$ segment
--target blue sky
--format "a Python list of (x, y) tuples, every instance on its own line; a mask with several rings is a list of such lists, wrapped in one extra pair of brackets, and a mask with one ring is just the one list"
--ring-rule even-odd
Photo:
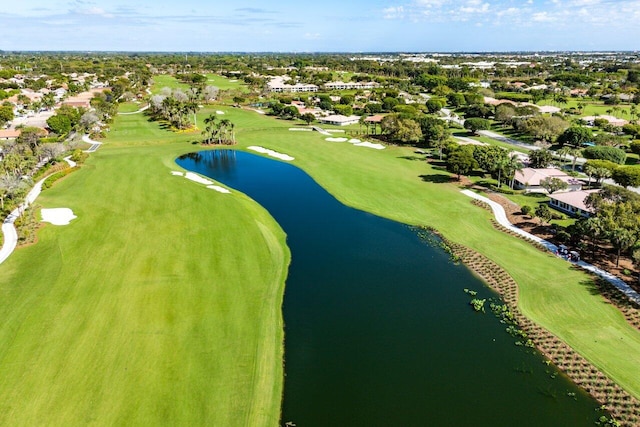
[(276, 51), (299, 52), (326, 51), (340, 52), (403, 51), (497, 51), (532, 50), (640, 50), (640, 0), (342, 0), (306, 1), (278, 0), (266, 2), (247, 1), (163, 0), (5, 0), (0, 16), (0, 50), (165, 51)]

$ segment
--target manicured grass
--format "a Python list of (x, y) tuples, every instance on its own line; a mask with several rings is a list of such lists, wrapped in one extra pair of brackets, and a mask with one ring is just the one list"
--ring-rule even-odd
[(125, 102), (127, 103), (120, 103), (118, 106), (118, 112), (125, 113), (133, 112), (137, 111), (145, 105), (144, 103)]
[(184, 90), (189, 88), (189, 85), (178, 81), (178, 80), (173, 77), (169, 75), (155, 75), (153, 79), (154, 84), (151, 90), (155, 94), (159, 92), (162, 88), (167, 87), (173, 89), (179, 88)]
[[(450, 239), (463, 244), (484, 254), (510, 272), (520, 286), (520, 307), (526, 315), (561, 338), (633, 394), (640, 397), (640, 333), (626, 323), (620, 312), (595, 293), (589, 276), (579, 271), (573, 270), (568, 263), (534, 248), (526, 242), (496, 231), (490, 224), (490, 213), (471, 204), (469, 199), (460, 193), (458, 186), (447, 183), (450, 176), (444, 172), (433, 169), (407, 148), (393, 147), (380, 151), (354, 146), (347, 143), (328, 143), (318, 133), (297, 133), (273, 129), (269, 132), (245, 130), (240, 139), (241, 145), (258, 144), (294, 156), (297, 164), (344, 203), (392, 219), (410, 224), (433, 226)], [(267, 124), (270, 118), (262, 118)]]
[(37, 200), (44, 207), (71, 207), (78, 218), (65, 228), (46, 225), (39, 233), (39, 243), (17, 251), (0, 268), (0, 313), (3, 319), (0, 329), (0, 404), (0, 425), (277, 425), (282, 391), (283, 327), (280, 308), (289, 256), (283, 232), (265, 210), (239, 193), (221, 194), (170, 173), (177, 155), (193, 150), (186, 136), (175, 137), (140, 115), (118, 117), (110, 138), (81, 170), (60, 181)]
[[(576, 118), (585, 116), (602, 115), (614, 115), (613, 113), (607, 113), (607, 110), (613, 109), (614, 105), (606, 105), (601, 101), (593, 101), (587, 100), (569, 99), (567, 104), (559, 104), (551, 100), (544, 100), (537, 103), (537, 105), (550, 105), (564, 109), (568, 109), (572, 107), (577, 108), (580, 103), (584, 103), (585, 106), (580, 116), (575, 116)], [(617, 105), (621, 110), (620, 110), (615, 113), (615, 116), (627, 120), (631, 120), (630, 110), (631, 104), (626, 104), (622, 103)], [(623, 115), (622, 110), (626, 110)]]
[(206, 84), (210, 86), (215, 86), (222, 90), (226, 90), (237, 89), (247, 93), (248, 89), (243, 80), (231, 79), (219, 75), (213, 74), (207, 74), (206, 76), (208, 80)]
[[(194, 145), (199, 133), (169, 133), (142, 114), (118, 117), (108, 140), (83, 168), (44, 192), (38, 203), (46, 207), (71, 207), (79, 218), (66, 227), (44, 226), (37, 244), (18, 250), (0, 269), (0, 313), (5, 321), (0, 326), (0, 400), (3, 406), (0, 423), (19, 425), (49, 424), (56, 425), (276, 425), (282, 389), (282, 320), (280, 310), (288, 255), (284, 234), (265, 211), (241, 194), (223, 195), (170, 173), (177, 155), (202, 148)], [(344, 203), (403, 223), (433, 226), (450, 239), (481, 252), (505, 268), (520, 285), (520, 306), (525, 314), (560, 337), (635, 395), (640, 397), (640, 333), (626, 324), (621, 314), (593, 292), (587, 275), (570, 269), (568, 264), (490, 226), (490, 213), (471, 204), (446, 173), (429, 166), (410, 148), (393, 147), (380, 151), (344, 143), (328, 142), (317, 132), (289, 132), (290, 123), (236, 108), (213, 106), (199, 112), (199, 122), (212, 111), (223, 110), (236, 127), (239, 149), (258, 144), (294, 156), (297, 164)]]

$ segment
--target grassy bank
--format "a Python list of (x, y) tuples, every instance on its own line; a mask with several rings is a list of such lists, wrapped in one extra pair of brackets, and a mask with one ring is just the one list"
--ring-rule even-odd
[[(508, 271), (520, 286), (519, 305), (524, 314), (565, 341), (635, 396), (640, 397), (640, 333), (628, 325), (619, 311), (594, 292), (590, 277), (579, 271), (572, 270), (569, 264), (551, 255), (541, 252), (525, 242), (494, 230), (490, 223), (490, 213), (471, 204), (469, 199), (460, 193), (458, 187), (449, 183), (449, 175), (431, 167), (410, 149), (393, 147), (382, 151), (378, 151), (345, 143), (330, 143), (317, 133), (290, 132), (285, 128), (253, 131), (245, 128), (241, 136), (241, 145), (256, 144), (289, 154), (296, 158), (295, 162), (344, 203), (404, 223), (432, 226), (443, 233), (446, 237), (482, 253)], [(248, 112), (230, 111), (228, 117), (238, 122), (258, 119), (244, 117)], [(269, 118), (263, 118), (266, 128)]]
[(71, 207), (78, 218), (65, 228), (46, 225), (39, 233), (39, 243), (16, 251), (0, 268), (0, 313), (4, 320), (0, 326), (0, 403), (0, 425), (275, 425), (278, 419), (282, 382), (282, 323), (280, 306), (289, 256), (283, 232), (265, 210), (238, 193), (224, 195), (170, 173), (177, 155), (190, 150), (189, 135), (175, 137), (139, 115), (118, 118), (113, 135), (83, 168), (44, 192), (38, 202), (44, 207)]
[[(35, 245), (18, 250), (0, 269), (0, 313), (5, 321), (0, 326), (0, 401), (3, 406), (0, 424), (44, 425), (276, 425), (282, 388), (282, 321), (280, 307), (289, 255), (283, 232), (263, 208), (239, 194), (224, 195), (172, 174), (177, 155), (202, 148), (193, 144), (199, 133), (170, 133), (141, 115), (119, 116), (102, 148), (79, 170), (43, 193), (38, 203), (45, 207), (71, 207), (79, 218), (66, 227), (44, 226)], [(380, 151), (344, 143), (332, 143), (316, 132), (290, 132), (292, 124), (236, 108), (216, 106), (199, 112), (199, 123), (214, 110), (223, 110), (236, 127), (239, 150), (256, 144), (292, 155), (299, 166), (344, 203), (403, 223), (433, 226), (451, 240), (482, 253), (508, 271), (520, 286), (519, 304), (523, 313), (561, 338), (632, 393), (640, 398), (640, 333), (628, 326), (621, 314), (595, 293), (587, 275), (570, 269), (567, 263), (541, 252), (525, 242), (492, 229), (489, 212), (471, 204), (445, 172), (432, 168), (410, 149), (393, 147)]]

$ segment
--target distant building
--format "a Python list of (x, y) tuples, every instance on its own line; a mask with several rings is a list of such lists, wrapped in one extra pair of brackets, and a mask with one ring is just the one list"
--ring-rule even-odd
[(358, 124), (361, 117), (353, 115), (351, 116), (335, 115), (331, 115), (326, 117), (322, 117), (317, 120), (323, 123), (338, 126), (345, 126), (353, 124)]
[(4, 130), (0, 130), (0, 140), (5, 140), (14, 139), (18, 137), (21, 133), (21, 130), (17, 129), (2, 129)]
[(331, 82), (323, 84), (326, 90), (351, 90), (372, 89), (380, 87), (380, 84), (376, 82), (350, 82), (346, 83), (341, 81)]
[(549, 205), (556, 209), (575, 216), (588, 217), (593, 214), (593, 210), (585, 205), (585, 199), (591, 194), (596, 193), (600, 190), (581, 190), (579, 191), (575, 191), (560, 193), (556, 193), (549, 195), (550, 199)]
[(568, 188), (564, 191), (577, 191), (582, 189), (582, 182), (557, 169), (548, 168), (544, 169), (525, 168), (520, 171), (516, 171), (514, 178), (514, 187), (518, 189), (523, 189), (530, 192), (540, 192), (545, 193), (547, 192), (541, 184), (542, 181), (547, 178), (557, 178), (567, 183)]
[(276, 78), (267, 83), (268, 91), (275, 93), (290, 93), (313, 92), (318, 92), (318, 85), (297, 83), (292, 85), (285, 83), (285, 78)]

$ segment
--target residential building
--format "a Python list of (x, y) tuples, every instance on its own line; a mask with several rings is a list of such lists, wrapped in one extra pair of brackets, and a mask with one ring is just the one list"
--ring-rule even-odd
[(593, 209), (586, 206), (585, 201), (590, 194), (598, 192), (600, 190), (581, 190), (569, 192), (557, 193), (549, 195), (550, 199), (549, 205), (554, 208), (561, 211), (575, 216), (588, 217), (593, 213)]
[(368, 89), (372, 89), (380, 87), (380, 84), (376, 82), (350, 82), (346, 83), (341, 81), (331, 82), (323, 84), (326, 90), (353, 90)]
[(582, 182), (557, 169), (547, 168), (543, 169), (525, 168), (520, 171), (516, 171), (514, 178), (514, 187), (518, 189), (523, 189), (530, 192), (540, 192), (545, 193), (548, 191), (542, 187), (541, 182), (547, 178), (557, 178), (567, 183), (568, 188), (564, 191), (577, 191), (582, 189)]
[(318, 118), (321, 123), (338, 126), (345, 126), (353, 124), (358, 124), (361, 117), (353, 115), (352, 116), (334, 115), (330, 115), (330, 116)]

